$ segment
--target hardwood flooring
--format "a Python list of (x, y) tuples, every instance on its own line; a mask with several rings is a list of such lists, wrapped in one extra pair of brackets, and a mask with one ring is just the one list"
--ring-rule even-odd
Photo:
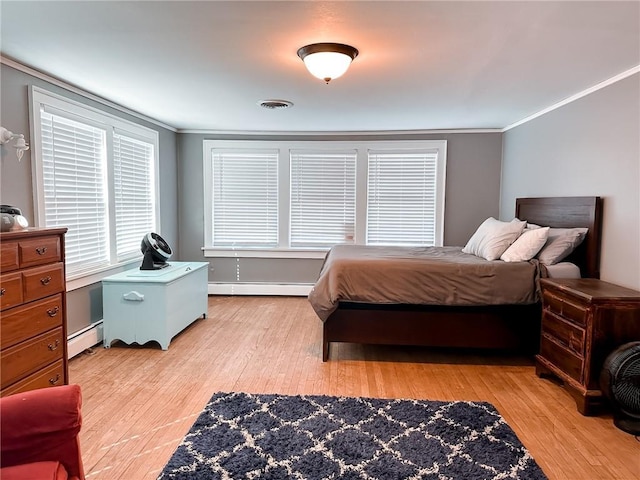
[(175, 338), (166, 352), (153, 342), (144, 347), (116, 344), (110, 349), (95, 347), (92, 354), (84, 353), (70, 360), (70, 382), (80, 384), (83, 392), (83, 423), (81, 442), (87, 480), (130, 480), (155, 479), (212, 394), (217, 391), (240, 391), (254, 393), (310, 394), (451, 400), (489, 401), (497, 408), (550, 479), (640, 479), (640, 441), (613, 426), (610, 414), (586, 418), (576, 411), (574, 401), (564, 389), (550, 380), (536, 378), (531, 359), (492, 354), (467, 353), (418, 348), (369, 346), (346, 344), (332, 344), (329, 363), (321, 362), (321, 324), (305, 298), (285, 297), (213, 297), (209, 298), (209, 318), (198, 320)]

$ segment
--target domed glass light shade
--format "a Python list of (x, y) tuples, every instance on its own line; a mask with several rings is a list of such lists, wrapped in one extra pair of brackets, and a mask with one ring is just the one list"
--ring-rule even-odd
[(348, 45), (335, 43), (318, 43), (305, 46), (299, 49), (297, 53), (300, 58), (304, 61), (305, 65), (311, 74), (318, 78), (324, 80), (327, 84), (333, 79), (340, 77), (347, 71), (352, 61), (359, 53), (357, 49)]

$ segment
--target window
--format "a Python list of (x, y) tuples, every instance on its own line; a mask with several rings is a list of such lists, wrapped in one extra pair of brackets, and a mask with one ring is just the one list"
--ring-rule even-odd
[(123, 132), (114, 131), (113, 138), (114, 190), (116, 251), (117, 262), (140, 256), (141, 240), (145, 234), (156, 229), (155, 198), (155, 178), (154, 145), (146, 141), (137, 139)]
[(67, 279), (77, 279), (141, 257), (140, 241), (144, 234), (157, 229), (156, 191), (157, 187), (156, 173), (158, 136), (155, 132), (32, 86), (32, 103), (35, 162), (35, 184), (34, 193), (38, 225), (45, 227), (68, 227), (65, 238)]
[(291, 247), (329, 247), (335, 243), (354, 243), (355, 209), (355, 177), (356, 151), (342, 153), (326, 152), (301, 152), (291, 152), (290, 160), (291, 164)]
[(368, 155), (367, 236), (367, 243), (379, 245), (436, 245), (437, 164), (438, 156), (437, 151), (420, 150), (415, 152), (407, 151), (370, 151)]
[(212, 169), (211, 182), (213, 186), (213, 244), (222, 247), (253, 247), (260, 248), (277, 247), (278, 243), (277, 223), (278, 219), (278, 205), (277, 152), (269, 151), (215, 151), (212, 155)]
[(91, 269), (109, 264), (109, 253), (107, 215), (106, 169), (105, 155), (106, 131), (95, 127), (43, 111), (41, 115), (42, 139), (42, 161), (44, 185), (44, 227), (65, 226), (68, 230), (65, 240), (66, 248), (66, 268), (70, 275), (83, 269)]
[(393, 245), (442, 245), (443, 233), (446, 141), (379, 141), (361, 142), (339, 141), (224, 141), (204, 140), (205, 226), (204, 250), (206, 256), (322, 257), (332, 245), (343, 243)]

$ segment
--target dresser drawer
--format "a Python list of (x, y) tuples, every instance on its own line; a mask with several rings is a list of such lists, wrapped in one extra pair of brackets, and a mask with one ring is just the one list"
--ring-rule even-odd
[(24, 286), (24, 301), (30, 301), (48, 296), (63, 291), (65, 283), (64, 274), (64, 264), (60, 262), (52, 265), (27, 269), (22, 271)]
[(583, 363), (583, 359), (559, 344), (550, 339), (547, 335), (543, 334), (541, 338), (540, 355), (564, 372), (569, 376), (579, 382), (582, 382)]
[(31, 240), (23, 240), (19, 242), (19, 256), (21, 268), (62, 261), (60, 236), (45, 236)]
[(0, 271), (4, 272), (14, 270), (19, 267), (18, 242), (4, 242), (0, 244)]
[(64, 364), (61, 359), (53, 364), (44, 368), (33, 374), (9, 386), (1, 391), (0, 395), (4, 397), (13, 394), (36, 389), (44, 388), (52, 386), (63, 385), (65, 382)]
[(3, 312), (0, 328), (0, 344), (3, 349), (16, 344), (23, 340), (45, 332), (61, 325), (64, 320), (62, 293), (57, 295), (11, 309)]
[(584, 330), (556, 315), (546, 310), (543, 315), (542, 326), (542, 333), (552, 337), (559, 343), (573, 352), (584, 357), (585, 334)]
[(543, 293), (543, 304), (545, 309), (574, 322), (579, 325), (586, 326), (587, 310), (584, 306), (569, 301), (545, 290)]
[(22, 303), (23, 301), (23, 287), (22, 276), (20, 272), (11, 273), (0, 275), (0, 309), (3, 310)]
[(43, 367), (56, 361), (62, 359), (64, 350), (63, 341), (63, 329), (60, 327), (52, 331), (48, 332), (16, 345), (2, 350), (1, 357), (2, 368), (0, 372), (1, 382), (1, 387), (3, 388)]

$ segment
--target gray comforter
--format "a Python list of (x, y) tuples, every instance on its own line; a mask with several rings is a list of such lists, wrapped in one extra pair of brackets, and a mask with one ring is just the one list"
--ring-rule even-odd
[(375, 304), (408, 304), (469, 306), (490, 305), (525, 304), (535, 303), (538, 299), (539, 266), (537, 261), (508, 263), (501, 261), (488, 261), (473, 255), (462, 253), (462, 247), (390, 247), (347, 245), (337, 245), (330, 250), (326, 257), (318, 279), (309, 296), (309, 300), (320, 319), (325, 321), (338, 306), (339, 302), (359, 302)]

